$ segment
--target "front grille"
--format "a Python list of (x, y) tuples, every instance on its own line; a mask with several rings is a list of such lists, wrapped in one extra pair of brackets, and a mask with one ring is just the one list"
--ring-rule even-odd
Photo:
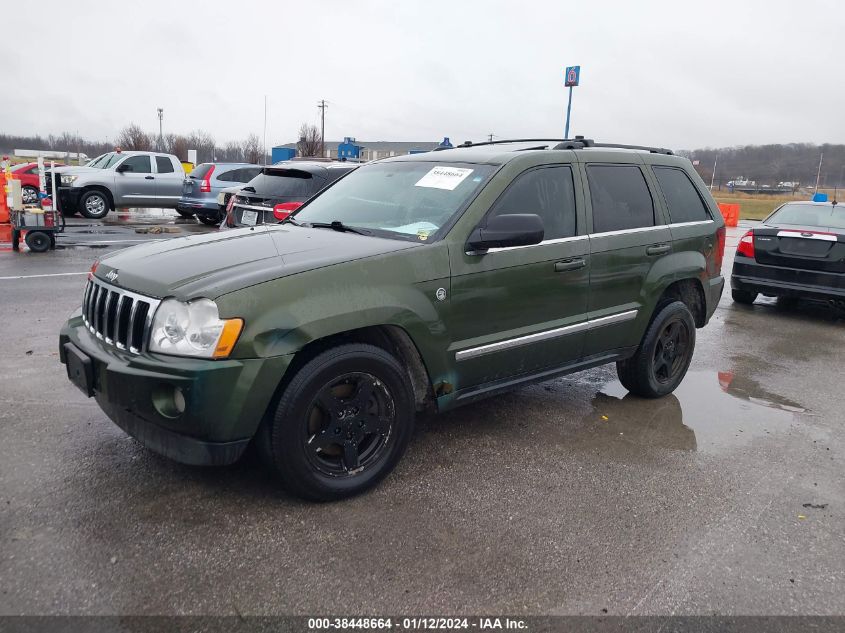
[(82, 310), (84, 323), (93, 334), (107, 344), (116, 346), (119, 350), (127, 350), (131, 353), (138, 354), (143, 350), (150, 333), (152, 318), (159, 301), (106, 284), (97, 279), (90, 279), (84, 293)]

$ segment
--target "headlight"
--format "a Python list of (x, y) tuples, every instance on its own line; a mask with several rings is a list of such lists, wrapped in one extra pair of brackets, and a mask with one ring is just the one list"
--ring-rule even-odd
[(217, 306), (213, 301), (203, 298), (184, 303), (175, 299), (167, 299), (161, 302), (155, 314), (152, 325), (152, 333), (149, 347), (150, 351), (182, 356), (188, 356), (208, 358), (227, 358), (232, 351), (243, 326), (243, 319), (220, 319)]
[(60, 175), (61, 184), (67, 185), (71, 184), (75, 181), (77, 180), (78, 176), (76, 175)]
[(221, 191), (217, 196), (217, 204), (220, 205), (224, 205), (225, 203), (225, 194)]

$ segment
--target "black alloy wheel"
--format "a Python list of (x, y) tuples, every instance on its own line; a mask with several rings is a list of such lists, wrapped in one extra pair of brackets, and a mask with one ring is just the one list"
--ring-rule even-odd
[(654, 316), (633, 356), (617, 363), (617, 374), (622, 385), (632, 393), (639, 396), (649, 398), (657, 398), (673, 392), (683, 379), (691, 363), (695, 342), (695, 323), (689, 308), (682, 301), (672, 301), (658, 306)]
[(385, 384), (369, 373), (356, 372), (341, 376), (324, 385), (312, 402), (305, 420), (307, 427), (306, 454), (313, 467), (326, 475), (343, 477), (355, 474), (377, 462), (388, 443), (392, 432), (395, 418), (394, 401)]
[(363, 343), (346, 343), (315, 354), (295, 369), (279, 397), (278, 403), (265, 419), (257, 433), (256, 442), (261, 456), (280, 476), (286, 488), (295, 495), (312, 500), (336, 500), (357, 494), (373, 486), (393, 470), (407, 447), (412, 434), (416, 409), (414, 393), (407, 370), (391, 353), (380, 347)]
[(690, 335), (685, 322), (680, 317), (676, 317), (665, 325), (658, 338), (654, 353), (652, 369), (656, 380), (662, 384), (667, 384), (676, 378), (679, 372), (685, 369), (689, 347)]

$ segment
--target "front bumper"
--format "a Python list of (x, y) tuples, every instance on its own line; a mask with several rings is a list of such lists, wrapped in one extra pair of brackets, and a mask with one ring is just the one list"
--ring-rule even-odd
[(824, 300), (845, 298), (845, 275), (838, 273), (831, 273), (760, 264), (750, 258), (737, 255), (732, 269), (731, 288), (773, 296), (804, 297)]
[(69, 186), (58, 186), (58, 209), (61, 211), (78, 211), (78, 204), (82, 193), (82, 189)]
[[(148, 448), (179, 462), (198, 465), (219, 465), (233, 463), (241, 456), (255, 433), (291, 360), (293, 355), (256, 359), (204, 360), (145, 353), (136, 355), (110, 347), (94, 337), (78, 317), (70, 320), (61, 331), (59, 345), (60, 361), (68, 366), (68, 357), (78, 351), (90, 360), (91, 392), (99, 405), (113, 422)], [(169, 403), (176, 387), (180, 390), (185, 402), (184, 412), (178, 413)]]

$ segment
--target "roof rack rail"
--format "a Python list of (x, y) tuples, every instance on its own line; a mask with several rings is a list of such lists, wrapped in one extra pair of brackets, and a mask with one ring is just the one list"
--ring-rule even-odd
[(551, 149), (560, 150), (569, 150), (591, 148), (627, 149), (647, 151), (653, 153), (673, 155), (672, 149), (647, 146), (633, 145), (610, 143), (596, 143), (593, 139), (589, 139), (582, 136), (577, 136), (572, 139), (543, 139), (539, 138), (519, 139), (504, 139), (475, 143), (467, 141), (455, 147), (460, 148), (464, 148), (511, 143), (534, 142), (539, 142), (558, 143)]
[(598, 148), (624, 149), (641, 150), (660, 154), (673, 155), (672, 149), (647, 146), (610, 143), (597, 143), (593, 140), (581, 136), (577, 136), (573, 139), (563, 141), (552, 149), (579, 149), (591, 147)]

